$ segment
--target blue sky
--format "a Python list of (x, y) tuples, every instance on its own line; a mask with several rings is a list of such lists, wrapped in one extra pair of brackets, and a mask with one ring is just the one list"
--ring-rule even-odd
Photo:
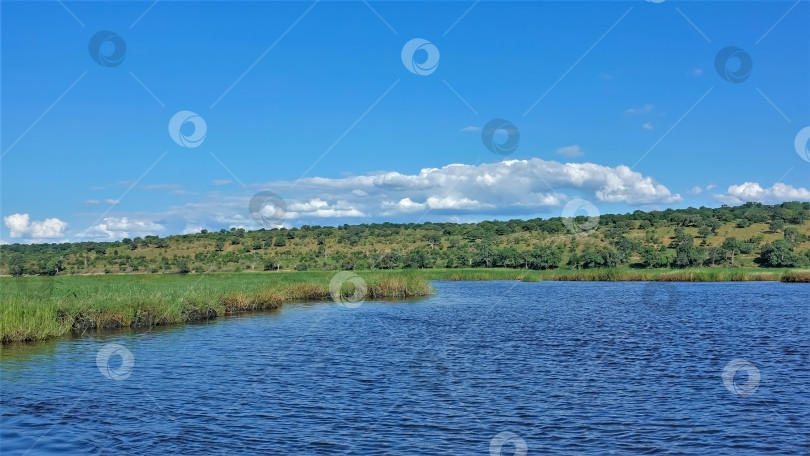
[[(273, 191), (286, 201), (286, 216), (272, 223), (287, 226), (400, 221), (457, 221), (560, 216), (572, 200), (587, 200), (602, 213), (759, 201), (810, 200), (810, 164), (797, 153), (793, 140), (810, 122), (810, 5), (806, 2), (338, 2), (2, 2), (2, 134), (2, 242), (48, 242), (117, 239), (148, 234), (164, 235), (232, 227), (258, 228), (264, 220), (250, 216), (249, 201), (259, 191)], [(205, 137), (196, 148), (183, 147), (169, 136), (169, 120), (179, 111), (192, 111), (205, 121)], [(431, 42), (439, 52), (438, 64), (428, 75), (413, 74), (402, 62), (403, 45), (416, 38)], [(88, 42), (102, 30), (112, 31), (127, 45), (122, 63), (106, 67), (91, 59)], [(740, 83), (724, 80), (714, 66), (717, 53), (730, 45), (740, 48), (753, 62)], [(519, 145), (512, 155), (495, 155), (484, 146), (481, 128), (497, 117), (514, 126), (496, 132), (496, 143), (519, 131)], [(115, 45), (107, 41), (95, 55), (111, 55)], [(741, 63), (733, 57), (724, 68), (735, 73)], [(413, 56), (418, 65), (428, 56), (423, 49)], [(186, 123), (179, 133), (189, 137), (195, 128)]]

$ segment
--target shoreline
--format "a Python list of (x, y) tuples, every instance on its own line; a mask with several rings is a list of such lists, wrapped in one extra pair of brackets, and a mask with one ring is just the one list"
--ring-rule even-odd
[(77, 332), (124, 328), (143, 328), (209, 320), (248, 311), (279, 309), (286, 302), (343, 302), (350, 307), (357, 299), (404, 299), (430, 295), (434, 292), (428, 281), (417, 273), (395, 275), (371, 271), (360, 274), (347, 272), (339, 282), (330, 283), (336, 274), (329, 272), (300, 272), (255, 274), (70, 276), (51, 278), (36, 277), (16, 279), (1, 277), (3, 310), (0, 316), (0, 339), (3, 345), (14, 342), (34, 342)]
[(706, 282), (779, 281), (789, 283), (810, 283), (810, 271), (778, 270), (758, 270), (754, 268), (695, 269), (679, 270), (594, 269), (582, 270), (472, 269), (379, 270), (369, 271), (259, 272), (255, 273), (82, 275), (47, 277), (1, 277), (3, 310), (0, 316), (0, 340), (3, 345), (18, 342), (36, 342), (72, 333), (123, 328), (142, 328), (198, 322), (249, 311), (274, 310), (289, 302), (346, 301), (347, 306), (353, 306), (352, 299), (403, 299), (433, 295), (431, 280), (465, 281), (516, 280), (527, 282), (554, 281), (614, 281)]

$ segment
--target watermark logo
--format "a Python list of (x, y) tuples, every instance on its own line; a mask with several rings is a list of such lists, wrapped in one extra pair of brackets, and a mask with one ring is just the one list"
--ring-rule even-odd
[[(329, 287), (330, 295), (335, 302), (345, 307), (352, 308), (359, 307), (364, 301), (368, 291), (367, 283), (358, 275), (349, 271), (343, 271), (334, 275), (330, 282)], [(353, 293), (348, 296), (344, 294), (344, 284), (349, 283), (353, 285)]]
[[(723, 370), (722, 375), (722, 379), (725, 386), (731, 393), (741, 396), (746, 397), (754, 394), (758, 387), (760, 382), (760, 373), (758, 369), (754, 364), (742, 359), (735, 359), (728, 363)], [(746, 377), (745, 380), (742, 379), (743, 373)]]
[[(498, 434), (490, 441), (490, 456), (503, 456), (507, 455), (520, 456), (526, 456), (528, 449), (528, 447), (524, 439), (512, 432), (505, 431)], [(504, 452), (505, 445), (507, 448), (512, 445), (515, 449), (511, 452)]]
[(516, 126), (507, 120), (497, 118), (489, 121), (482, 130), (482, 141), (486, 148), (491, 152), (500, 155), (510, 155), (517, 149), (520, 138), (520, 133)]
[[(568, 202), (564, 207), (562, 211), (562, 215), (563, 223), (571, 233), (578, 235), (588, 235), (595, 231), (599, 223), (600, 214), (597, 208), (591, 202), (581, 199), (575, 199)], [(578, 218), (578, 213), (584, 212), (588, 217), (583, 221)]]
[[(124, 380), (130, 376), (134, 366), (134, 355), (125, 347), (118, 344), (105, 344), (99, 351), (97, 355), (96, 362), (99, 371), (108, 379), (119, 381)], [(120, 364), (111, 362), (111, 359), (120, 358)]]
[(432, 74), (437, 68), (440, 56), (438, 48), (428, 40), (418, 38), (414, 38), (406, 43), (403, 47), (401, 53), (402, 63), (411, 73), (424, 76)]
[(126, 52), (126, 43), (121, 36), (111, 31), (103, 30), (93, 35), (88, 44), (88, 50), (92, 59), (98, 64), (105, 67), (117, 67), (123, 62)]
[(810, 126), (808, 126), (799, 131), (796, 136), (794, 142), (795, 147), (796, 151), (801, 158), (806, 161), (810, 162)]
[(716, 54), (715, 61), (715, 67), (719, 76), (726, 81), (734, 83), (741, 83), (749, 78), (753, 66), (753, 62), (751, 56), (741, 48), (733, 46), (729, 46), (722, 49)]
[(251, 199), (249, 203), (249, 212), (251, 217), (262, 227), (269, 228), (279, 225), (285, 219), (287, 208), (285, 200), (276, 194), (270, 191), (262, 191), (255, 194)]
[[(188, 148), (195, 148), (201, 145), (205, 138), (207, 130), (206, 123), (202, 117), (195, 113), (190, 111), (180, 111), (173, 115), (169, 122), (168, 128), (170, 136), (178, 145)], [(190, 127), (191, 131), (187, 131)]]
[(651, 312), (659, 314), (669, 314), (673, 313), (678, 303), (680, 298), (678, 290), (674, 284), (667, 282), (647, 282), (644, 286), (642, 293), (642, 301), (645, 307)]

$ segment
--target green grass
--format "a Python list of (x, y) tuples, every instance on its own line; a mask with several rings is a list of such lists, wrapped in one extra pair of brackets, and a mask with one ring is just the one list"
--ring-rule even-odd
[[(43, 340), (76, 331), (117, 328), (160, 326), (214, 318), (218, 316), (253, 310), (276, 309), (286, 302), (332, 300), (328, 286), (336, 272), (310, 272), (226, 273), (182, 275), (166, 274), (145, 274), (39, 277), (10, 278), (0, 276), (0, 339), (4, 342)], [(625, 268), (577, 270), (563, 269), (540, 271), (513, 269), (477, 269), (446, 269), (363, 271), (356, 272), (367, 284), (366, 299), (395, 299), (430, 295), (432, 291), (428, 280), (518, 280), (530, 282), (543, 281), (763, 281), (810, 282), (810, 270), (772, 270), (753, 268), (640, 269)], [(354, 283), (345, 282), (340, 293), (346, 297), (354, 293)]]
[[(0, 316), (0, 337), (3, 342), (42, 340), (76, 331), (111, 328), (159, 326), (213, 318), (242, 311), (279, 308), (284, 302), (332, 300), (328, 286), (334, 272), (278, 272), (274, 273), (254, 273), (193, 275), (137, 275), (57, 276), (49, 287), (47, 278), (34, 277), (16, 278), (0, 277), (0, 301), (2, 305)], [(367, 284), (366, 299), (393, 299), (432, 294), (430, 284), (417, 271), (366, 271), (357, 273)], [(346, 297), (354, 293), (354, 283), (345, 282), (340, 293)]]
[(802, 281), (798, 279), (810, 277), (810, 272), (773, 270), (758, 268), (703, 268), (681, 269), (644, 269), (622, 268), (601, 268), (581, 270), (561, 269), (540, 271), (508, 269), (438, 269), (424, 270), (425, 276), (432, 280), (520, 280), (529, 282), (546, 281), (666, 281), (699, 282), (748, 281)]

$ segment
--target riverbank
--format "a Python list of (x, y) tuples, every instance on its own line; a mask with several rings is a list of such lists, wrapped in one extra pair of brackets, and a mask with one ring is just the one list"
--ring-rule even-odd
[(810, 270), (789, 270), (754, 268), (703, 268), (681, 269), (653, 269), (607, 268), (577, 270), (565, 269), (545, 270), (541, 271), (514, 269), (487, 269), (474, 268), (470, 269), (438, 269), (424, 270), (428, 280), (520, 280), (529, 282), (550, 281), (656, 281), (679, 282), (721, 282), (744, 281), (778, 281), (796, 283), (810, 283)]
[[(274, 272), (264, 273), (169, 275), (159, 274), (45, 277), (0, 278), (0, 301), (2, 305), (0, 316), (0, 339), (3, 343), (42, 340), (70, 333), (101, 329), (159, 326), (211, 319), (243, 311), (278, 309), (284, 302), (333, 301), (329, 283), (335, 276), (335, 272)], [(433, 289), (423, 275), (416, 271), (365, 271), (356, 275), (366, 284), (365, 299), (398, 299), (430, 295)], [(335, 283), (341, 288), (339, 297), (350, 305), (357, 281), (349, 276)]]
[[(284, 302), (333, 301), (329, 283), (338, 273), (327, 271), (309, 272), (220, 273), (210, 274), (149, 274), (0, 278), (0, 339), (3, 343), (42, 340), (74, 332), (102, 329), (149, 327), (212, 319), (221, 316), (245, 311), (278, 309)], [(528, 282), (551, 281), (655, 281), (706, 282), (741, 281), (777, 281), (797, 283), (810, 283), (810, 270), (797, 271), (749, 268), (645, 269), (532, 270), (510, 269), (478, 269), (440, 269), (343, 272), (340, 296), (349, 298), (355, 291), (355, 280), (344, 280), (354, 273), (367, 284), (364, 299), (399, 299), (429, 295), (433, 292), (428, 280), (519, 280)]]

